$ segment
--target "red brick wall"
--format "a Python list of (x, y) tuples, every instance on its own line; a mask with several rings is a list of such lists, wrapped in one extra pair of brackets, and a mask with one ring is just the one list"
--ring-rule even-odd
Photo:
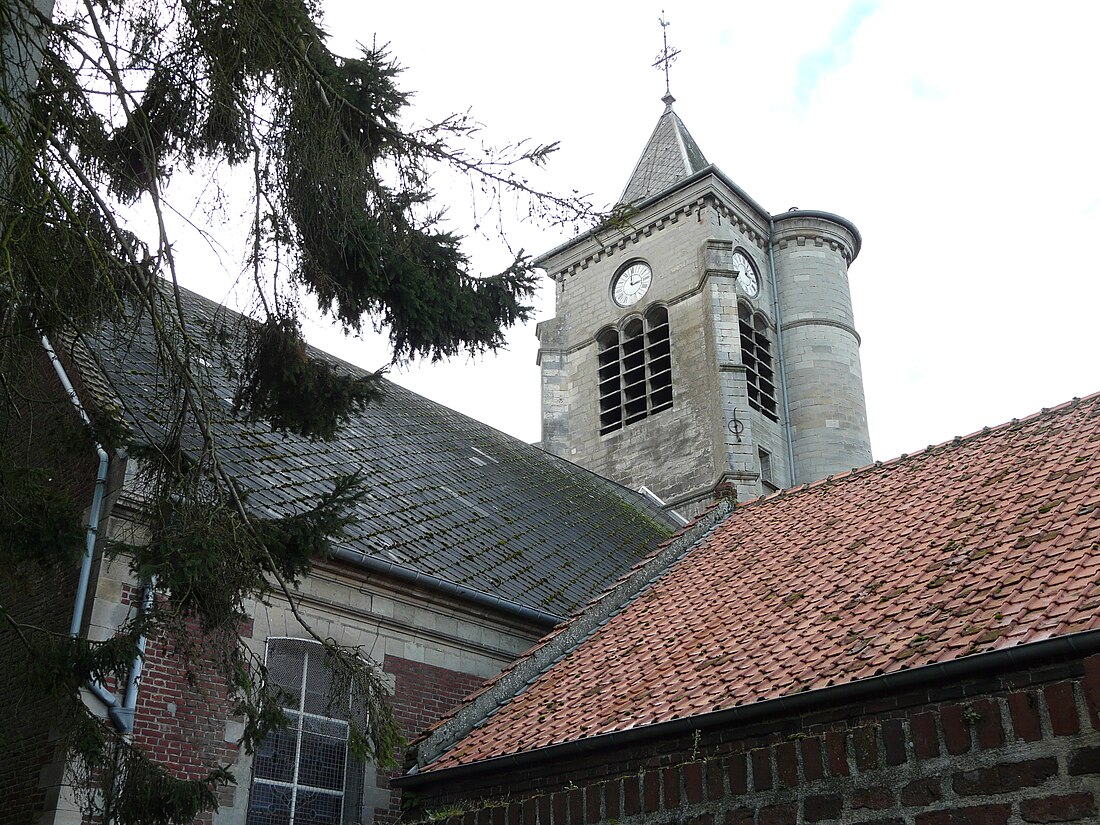
[[(395, 677), (395, 687), (392, 705), (395, 717), (406, 739), (410, 740), (435, 722), (445, 713), (482, 684), (483, 677), (430, 665), (394, 656), (386, 656), (382, 669)], [(394, 790), (390, 795), (388, 808), (375, 808), (376, 823), (396, 822), (401, 813), (401, 795)], [(378, 787), (387, 789), (393, 772), (378, 775)]]
[[(0, 625), (0, 732), (0, 820), (14, 824), (37, 821), (37, 814), (47, 805), (52, 789), (40, 787), (42, 770), (55, 761), (57, 745), (52, 728), (58, 713), (43, 694), (29, 689), (25, 668), (29, 665), (26, 647), (9, 622)], [(73, 435), (83, 427), (42, 350), (36, 347), (23, 387), (16, 387), (20, 414), (7, 417), (0, 431), (0, 457), (10, 468), (35, 467), (46, 470), (53, 485), (71, 496), (79, 509), (90, 506), (98, 463), (91, 446), (84, 447)], [(32, 635), (39, 629), (63, 636), (68, 632), (80, 564), (76, 561), (70, 569), (49, 571), (32, 564), (21, 570), (6, 568), (0, 576), (0, 603), (15, 621), (28, 625)], [(83, 545), (73, 548), (75, 554), (82, 552)]]
[(396, 719), (407, 739), (411, 739), (430, 726), (483, 683), (484, 677), (434, 666), (394, 656), (387, 656), (384, 661), (383, 670), (395, 677), (395, 688), (392, 706)]
[(1012, 825), (1053, 822), (1096, 823), (1100, 819), (1100, 655), (1083, 661), (905, 696), (889, 696), (873, 704), (829, 710), (742, 728), (711, 731), (690, 737), (562, 758), (546, 766), (498, 770), (489, 778), (441, 779), (436, 786), (418, 784), (414, 791), (423, 798), (421, 813), (455, 811), (447, 825), (581, 825), (587, 823), (683, 822), (698, 825), (796, 825), (803, 823), (863, 823), (869, 825)]
[[(30, 683), (25, 669), (30, 664), (26, 649), (16, 632), (6, 622), (0, 629), (0, 718), (0, 821), (15, 824), (36, 822), (53, 791), (41, 783), (42, 771), (58, 758), (54, 727), (58, 712), (45, 695), (28, 687)], [(70, 577), (27, 576), (13, 583), (0, 582), (0, 604), (11, 610), (16, 620), (64, 636), (68, 631), (76, 579), (75, 571)]]
[[(233, 764), (239, 755), (236, 741), (226, 741), (226, 730), (230, 717), (225, 680), (209, 665), (198, 663), (189, 664), (174, 648), (173, 640), (163, 637), (148, 639), (135, 712), (132, 744), (153, 760), (167, 767), (174, 776), (184, 779), (202, 779), (215, 767)], [(141, 598), (141, 588), (123, 586), (122, 602), (135, 605)], [(222, 803), (230, 802), (233, 790), (224, 789)], [(124, 687), (109, 685), (121, 701)], [(212, 817), (207, 813), (196, 822), (210, 822)], [(248, 777), (238, 777), (238, 781), (247, 787)], [(249, 636), (250, 628), (244, 627), (241, 632)]]
[(227, 691), (224, 679), (209, 666), (196, 667), (189, 675), (185, 662), (172, 650), (172, 642), (162, 637), (148, 641), (136, 710), (132, 743), (156, 761), (169, 767), (175, 776), (187, 779), (205, 778), (213, 766), (231, 764), (237, 759), (237, 743), (225, 741), (229, 710), (226, 699)]

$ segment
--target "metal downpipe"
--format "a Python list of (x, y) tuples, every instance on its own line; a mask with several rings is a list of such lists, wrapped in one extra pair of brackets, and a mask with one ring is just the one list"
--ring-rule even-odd
[[(69, 631), (71, 637), (75, 638), (80, 635), (90, 582), (90, 575), (102, 512), (109, 466), (109, 455), (100, 443), (96, 441), (95, 450), (99, 460), (94, 490), (85, 537), (85, 550), (82, 560)], [(134, 711), (136, 704), (137, 682), (141, 669), (146, 641), (144, 633), (137, 642), (138, 653), (130, 667), (125, 700), (121, 705), (116, 696), (97, 682), (89, 682), (87, 686), (90, 692), (106, 705), (109, 718), (117, 729), (124, 734), (132, 731)], [(47, 336), (42, 334), (41, 343), (65, 392), (84, 425), (90, 428), (91, 422), (68, 375)], [(152, 594), (151, 588), (147, 588), (148, 595), (143, 600), (143, 611)]]
[(783, 407), (788, 458), (789, 486), (793, 488), (796, 484), (796, 471), (792, 427), (791, 423), (783, 339), (783, 331), (774, 255), (775, 233), (775, 224), (774, 219), (769, 213), (769, 231), (768, 252), (770, 276), (773, 294), (773, 313), (775, 317), (777, 333), (777, 354), (779, 363), (780, 381), (783, 399)]
[[(83, 618), (90, 578), (90, 574), (104, 498), (109, 461), (109, 456), (102, 445), (96, 441), (95, 448), (99, 461), (93, 496), (88, 518), (85, 539), (85, 550), (82, 561), (70, 626), (70, 636), (75, 637), (79, 635)], [(42, 345), (68, 397), (85, 426), (91, 427), (90, 419), (80, 401), (75, 389), (48, 338), (44, 333), (41, 337)]]
[[(147, 642), (147, 636), (142, 632), (137, 641), (137, 654), (130, 667), (126, 684), (126, 688), (121, 707), (116, 714), (123, 725), (119, 728), (127, 733), (133, 730), (138, 690), (143, 669), (144, 658)], [(142, 617), (148, 614), (153, 605), (155, 594), (156, 581), (155, 576), (143, 589), (141, 608)], [(115, 721), (115, 714), (111, 717)]]

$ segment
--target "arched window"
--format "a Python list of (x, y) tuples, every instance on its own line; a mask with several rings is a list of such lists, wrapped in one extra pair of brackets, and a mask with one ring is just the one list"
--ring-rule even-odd
[(611, 328), (602, 331), (596, 338), (598, 349), (598, 386), (601, 436), (673, 406), (672, 375), (668, 315), (666, 307), (656, 306), (649, 309), (642, 318), (632, 317), (623, 324), (621, 331)]
[(361, 821), (362, 766), (348, 751), (349, 724), (357, 710), (351, 706), (350, 691), (340, 690), (329, 663), (329, 657), (323, 646), (313, 641), (298, 639), (269, 639), (267, 650), (268, 678), (283, 696), (283, 711), (289, 722), (287, 729), (272, 733), (260, 744), (255, 753), (247, 819), (247, 825), (337, 825)]
[(760, 412), (772, 421), (778, 421), (773, 363), (768, 336), (768, 324), (766, 319), (760, 312), (754, 312), (746, 303), (738, 303), (738, 312), (742, 363), (745, 367), (749, 402), (750, 408)]

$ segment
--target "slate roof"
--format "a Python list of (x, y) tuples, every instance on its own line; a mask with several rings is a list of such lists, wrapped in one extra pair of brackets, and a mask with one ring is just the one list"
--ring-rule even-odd
[[(211, 351), (203, 360), (216, 396), (208, 399), (218, 434), (221, 460), (248, 495), (248, 503), (260, 516), (280, 516), (300, 510), (331, 486), (333, 477), (357, 471), (363, 474), (367, 493), (355, 512), (357, 519), (340, 542), (342, 548), (549, 614), (563, 617), (607, 586), (675, 529), (675, 522), (649, 499), (385, 380), (383, 397), (347, 422), (334, 442), (323, 442), (269, 432), (262, 423), (243, 423), (229, 412), (234, 386)], [(164, 417), (165, 379), (155, 373), (154, 343), (148, 323), (132, 322), (122, 328), (104, 329), (92, 343), (101, 370), (126, 408), (126, 415), (155, 438)], [(210, 333), (236, 327), (240, 317), (193, 293), (182, 293), (193, 331)], [(325, 355), (347, 372), (365, 374), (362, 370)]]
[[(487, 717), (469, 722), (476, 727), (420, 772), (454, 767), (496, 757), (761, 702), (978, 654), (1100, 628), (1100, 393), (994, 429), (739, 506), (684, 556), (555, 663), (545, 663), (526, 687)], [(570, 630), (568, 623), (531, 652), (530, 659)]]
[(633, 171), (619, 200), (620, 204), (634, 204), (650, 196), (658, 194), (678, 182), (707, 167), (707, 160), (684, 124), (672, 108), (673, 98), (669, 94), (664, 99), (666, 106)]

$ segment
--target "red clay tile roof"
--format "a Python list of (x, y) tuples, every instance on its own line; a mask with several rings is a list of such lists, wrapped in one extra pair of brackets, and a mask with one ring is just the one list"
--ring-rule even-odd
[(426, 768), (436, 770), (597, 735), (748, 704), (983, 652), (1100, 627), (1100, 394), (1031, 417), (892, 461), (740, 506), (705, 539), (631, 603)]

